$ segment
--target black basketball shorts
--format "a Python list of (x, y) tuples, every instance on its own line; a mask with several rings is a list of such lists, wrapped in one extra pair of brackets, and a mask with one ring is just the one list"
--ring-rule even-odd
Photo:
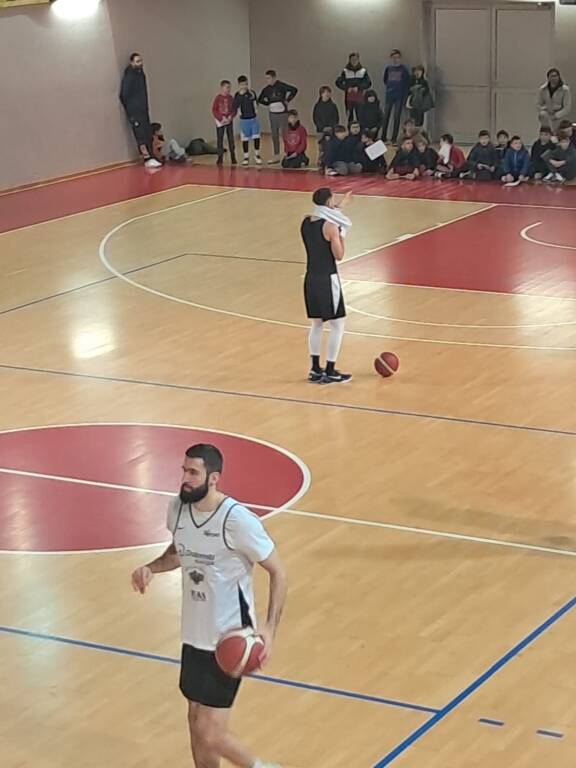
[(180, 681), (180, 690), (186, 699), (212, 708), (231, 708), (234, 702), (239, 689), (241, 680), (229, 677), (218, 666), (214, 652), (203, 650), (184, 644), (182, 650)]

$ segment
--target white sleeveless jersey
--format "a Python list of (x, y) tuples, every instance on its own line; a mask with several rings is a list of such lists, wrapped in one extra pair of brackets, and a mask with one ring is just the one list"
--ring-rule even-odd
[(213, 513), (198, 512), (193, 505), (183, 504), (177, 496), (169, 504), (167, 522), (181, 564), (182, 576), (182, 642), (196, 648), (213, 651), (222, 635), (231, 630), (250, 625), (256, 628), (256, 621), (252, 573), (254, 563), (267, 559), (273, 553), (274, 545), (258, 517), (233, 499), (226, 497)]

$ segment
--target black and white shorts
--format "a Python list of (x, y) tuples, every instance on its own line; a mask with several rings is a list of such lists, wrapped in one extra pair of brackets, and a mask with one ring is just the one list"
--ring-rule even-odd
[(338, 273), (324, 275), (308, 274), (307, 272), (304, 283), (304, 294), (307, 316), (311, 319), (320, 319), (324, 321), (345, 317), (346, 313), (343, 294)]
[(220, 668), (217, 663), (214, 652), (203, 650), (184, 644), (182, 650), (180, 681), (180, 689), (185, 698), (191, 701), (210, 707), (223, 709), (232, 707), (239, 689), (241, 680), (229, 677)]

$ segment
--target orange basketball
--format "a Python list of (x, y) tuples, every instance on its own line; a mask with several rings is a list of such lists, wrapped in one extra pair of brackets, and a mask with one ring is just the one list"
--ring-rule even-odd
[(379, 375), (385, 378), (389, 377), (396, 373), (399, 367), (399, 359), (393, 352), (382, 352), (374, 361), (374, 368)]
[(261, 637), (255, 633), (251, 627), (230, 631), (218, 643), (215, 654), (217, 662), (223, 672), (231, 677), (238, 678), (255, 670), (259, 667), (261, 654), (264, 648), (264, 643)]

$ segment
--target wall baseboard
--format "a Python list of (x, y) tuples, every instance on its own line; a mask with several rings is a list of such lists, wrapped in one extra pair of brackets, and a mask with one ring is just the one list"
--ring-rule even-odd
[(50, 178), (37, 182), (1, 189), (0, 187), (0, 196), (11, 194), (40, 187), (76, 179), (107, 172), (113, 170), (126, 167), (140, 163), (139, 159), (132, 160), (114, 163), (71, 174)]

